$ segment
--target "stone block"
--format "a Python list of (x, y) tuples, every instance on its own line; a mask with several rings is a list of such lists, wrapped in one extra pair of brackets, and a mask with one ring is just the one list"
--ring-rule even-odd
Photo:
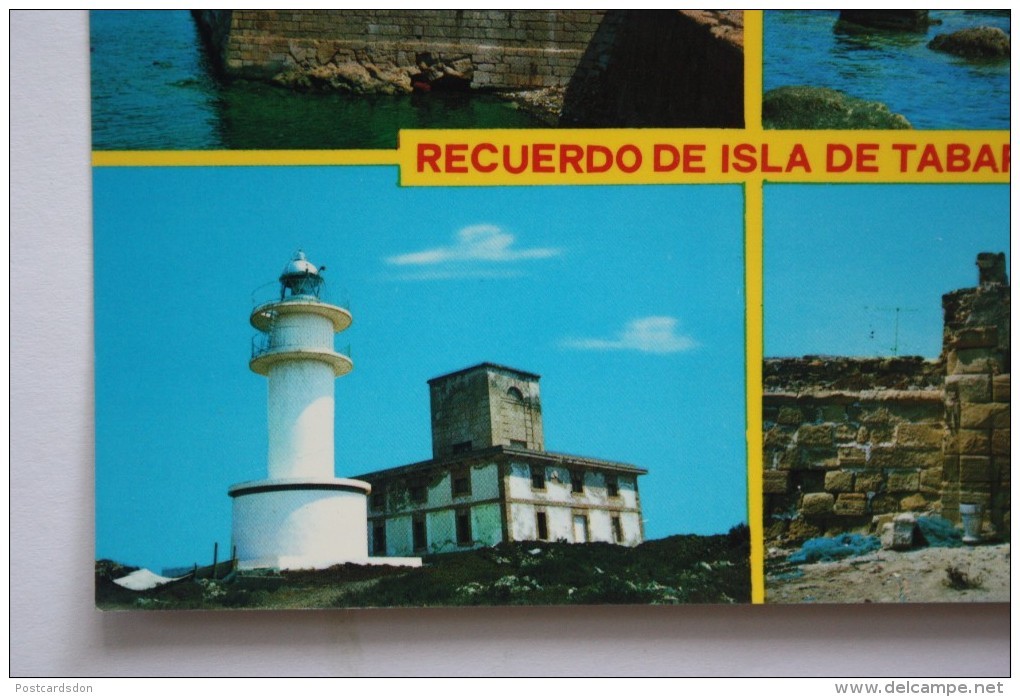
[(960, 456), (960, 473), (959, 480), (961, 483), (986, 483), (992, 481), (991, 458), (986, 456)]
[(885, 524), (882, 530), (881, 542), (884, 549), (903, 550), (912, 548), (916, 530), (916, 519), (914, 514), (907, 513), (896, 515), (893, 521)]
[(908, 450), (903, 448), (891, 446), (876, 446), (871, 449), (867, 464), (868, 468), (899, 469), (922, 469), (937, 466), (942, 463), (943, 454), (939, 451)]
[(900, 510), (905, 511), (922, 511), (929, 507), (928, 499), (923, 495), (918, 493), (905, 497), (900, 500)]
[(869, 428), (869, 443), (877, 445), (880, 444), (891, 443), (893, 440), (894, 428), (891, 426), (880, 426), (876, 425)]
[(919, 489), (919, 473), (915, 472), (893, 472), (888, 475), (887, 480), (887, 491), (894, 493), (902, 493), (917, 492)]
[(870, 433), (868, 428), (864, 426), (860, 426), (857, 431), (856, 439), (858, 443), (863, 444), (867, 444), (870, 440)]
[(957, 451), (962, 455), (990, 455), (990, 437), (991, 431), (986, 429), (960, 429), (957, 434)]
[(867, 466), (866, 459), (863, 454), (858, 456), (841, 458), (837, 461), (840, 468), (850, 468), (852, 469), (863, 468)]
[(1004, 402), (1008, 403), (1010, 400), (1010, 374), (997, 375), (992, 378), (992, 400), (995, 402)]
[(796, 448), (791, 448), (779, 452), (778, 460), (773, 463), (778, 469), (787, 470), (797, 469), (801, 467), (799, 453)]
[(801, 513), (808, 516), (825, 515), (832, 514), (835, 498), (832, 494), (826, 493), (809, 493), (803, 495), (800, 507)]
[(998, 403), (980, 404), (963, 403), (960, 410), (960, 428), (988, 429), (993, 428), (1009, 428), (1009, 404)]
[(771, 470), (763, 471), (763, 492), (767, 494), (783, 494), (789, 492), (789, 472), (785, 471)]
[(858, 419), (861, 423), (870, 428), (882, 426), (889, 426), (892, 422), (892, 416), (888, 409), (884, 408), (870, 409), (862, 411)]
[(870, 530), (873, 532), (881, 532), (885, 525), (892, 523), (897, 514), (895, 513), (885, 513), (873, 515), (870, 526)]
[(898, 446), (921, 449), (941, 449), (945, 428), (941, 425), (900, 423), (895, 430), (895, 441)]
[(850, 493), (841, 493), (837, 497), (833, 507), (833, 511), (836, 515), (845, 516), (861, 516), (867, 514), (868, 503), (866, 494)]
[(939, 467), (922, 470), (919, 474), (919, 490), (926, 493), (941, 493), (943, 482), (943, 469)]
[(803, 447), (824, 448), (833, 447), (833, 428), (830, 424), (810, 425), (804, 424), (797, 431), (796, 438), (797, 444)]
[(953, 343), (957, 349), (986, 348), (995, 348), (998, 344), (998, 329), (994, 326), (975, 326), (960, 329), (957, 333)]
[(948, 365), (951, 369), (952, 374), (995, 374), (1004, 372), (1005, 364), (1002, 356), (997, 350), (984, 348), (974, 348), (970, 349), (958, 349), (949, 352)]
[(855, 476), (854, 487), (854, 491), (863, 493), (870, 492), (878, 492), (882, 487), (884, 480), (883, 476), (877, 472), (869, 472), (865, 473), (859, 473)]
[(846, 423), (839, 423), (835, 429), (835, 438), (838, 443), (843, 443), (855, 441), (858, 429), (856, 427)]
[(1010, 429), (1006, 428), (1004, 429), (996, 429), (992, 431), (991, 440), (991, 453), (994, 455), (1010, 455)]
[(785, 448), (789, 443), (791, 439), (791, 435), (787, 432), (777, 426), (769, 429), (763, 434), (763, 443), (766, 448)]
[(897, 497), (890, 495), (878, 495), (871, 498), (871, 512), (876, 514), (889, 513), (894, 513), (900, 511), (900, 502)]
[(865, 455), (866, 449), (855, 445), (841, 445), (837, 446), (837, 455), (840, 461), (847, 459), (856, 459)]
[(964, 402), (983, 403), (990, 401), (992, 394), (992, 381), (990, 376), (985, 374), (979, 375), (957, 375), (948, 375), (945, 383), (947, 392), (956, 393), (960, 401)]
[(848, 492), (853, 491), (854, 474), (850, 472), (842, 471), (826, 471), (824, 488), (828, 492)]

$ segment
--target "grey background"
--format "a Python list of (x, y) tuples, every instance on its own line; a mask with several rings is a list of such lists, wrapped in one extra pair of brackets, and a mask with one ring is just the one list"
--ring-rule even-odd
[(1003, 676), (1009, 674), (1009, 609), (1006, 605), (918, 606), (529, 608), (287, 612), (99, 613), (93, 609), (93, 467), (91, 223), (87, 14), (80, 12), (17, 12), (11, 14), (11, 281), (10, 670), (12, 676), (222, 675), (899, 675)]

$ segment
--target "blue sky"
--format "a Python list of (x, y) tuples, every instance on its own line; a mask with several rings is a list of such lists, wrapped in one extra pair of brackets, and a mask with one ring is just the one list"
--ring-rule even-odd
[(425, 459), (431, 454), (427, 379), (486, 360), (540, 373), (547, 449), (628, 462), (650, 470), (640, 482), (647, 537), (721, 532), (746, 519), (743, 251), (743, 198), (740, 186), (648, 187), (398, 188), (395, 167), (101, 168), (94, 170), (96, 299), (97, 555), (153, 568), (210, 561), (213, 541), (225, 548), (230, 540), (230, 484), (266, 475), (266, 385), (246, 367), (253, 330), (247, 322), (254, 290), (274, 280), (297, 248), (325, 266), (330, 289), (348, 296), (355, 324), (337, 340), (351, 346), (356, 369), (336, 382), (336, 475), (348, 476)]
[(862, 356), (890, 356), (895, 354), (937, 357), (941, 349), (942, 315), (940, 296), (955, 289), (977, 285), (976, 255), (980, 252), (1005, 252), (1009, 263), (1009, 188), (1005, 185), (766, 185), (764, 196), (764, 350), (767, 357), (819, 354)]

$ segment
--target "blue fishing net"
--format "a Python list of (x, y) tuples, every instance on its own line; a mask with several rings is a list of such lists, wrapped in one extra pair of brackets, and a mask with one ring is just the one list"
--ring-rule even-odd
[(829, 562), (866, 554), (881, 548), (880, 540), (876, 537), (854, 533), (830, 537), (820, 537), (807, 540), (800, 549), (788, 558), (789, 563), (800, 564), (823, 562)]
[(918, 518), (916, 522), (927, 545), (933, 547), (954, 547), (963, 546), (961, 530), (955, 528), (951, 522), (939, 516), (924, 516)]

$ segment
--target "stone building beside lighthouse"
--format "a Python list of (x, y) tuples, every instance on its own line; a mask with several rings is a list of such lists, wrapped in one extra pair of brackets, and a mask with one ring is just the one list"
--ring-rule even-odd
[(433, 449), (432, 459), (357, 476), (372, 486), (368, 509), (369, 549), (374, 556), (400, 556), (458, 551), (510, 541), (535, 540), (578, 542), (603, 542), (634, 546), (643, 541), (643, 527), (637, 477), (648, 472), (631, 464), (545, 451), (539, 375), (491, 363), (484, 363), (429, 379)]

